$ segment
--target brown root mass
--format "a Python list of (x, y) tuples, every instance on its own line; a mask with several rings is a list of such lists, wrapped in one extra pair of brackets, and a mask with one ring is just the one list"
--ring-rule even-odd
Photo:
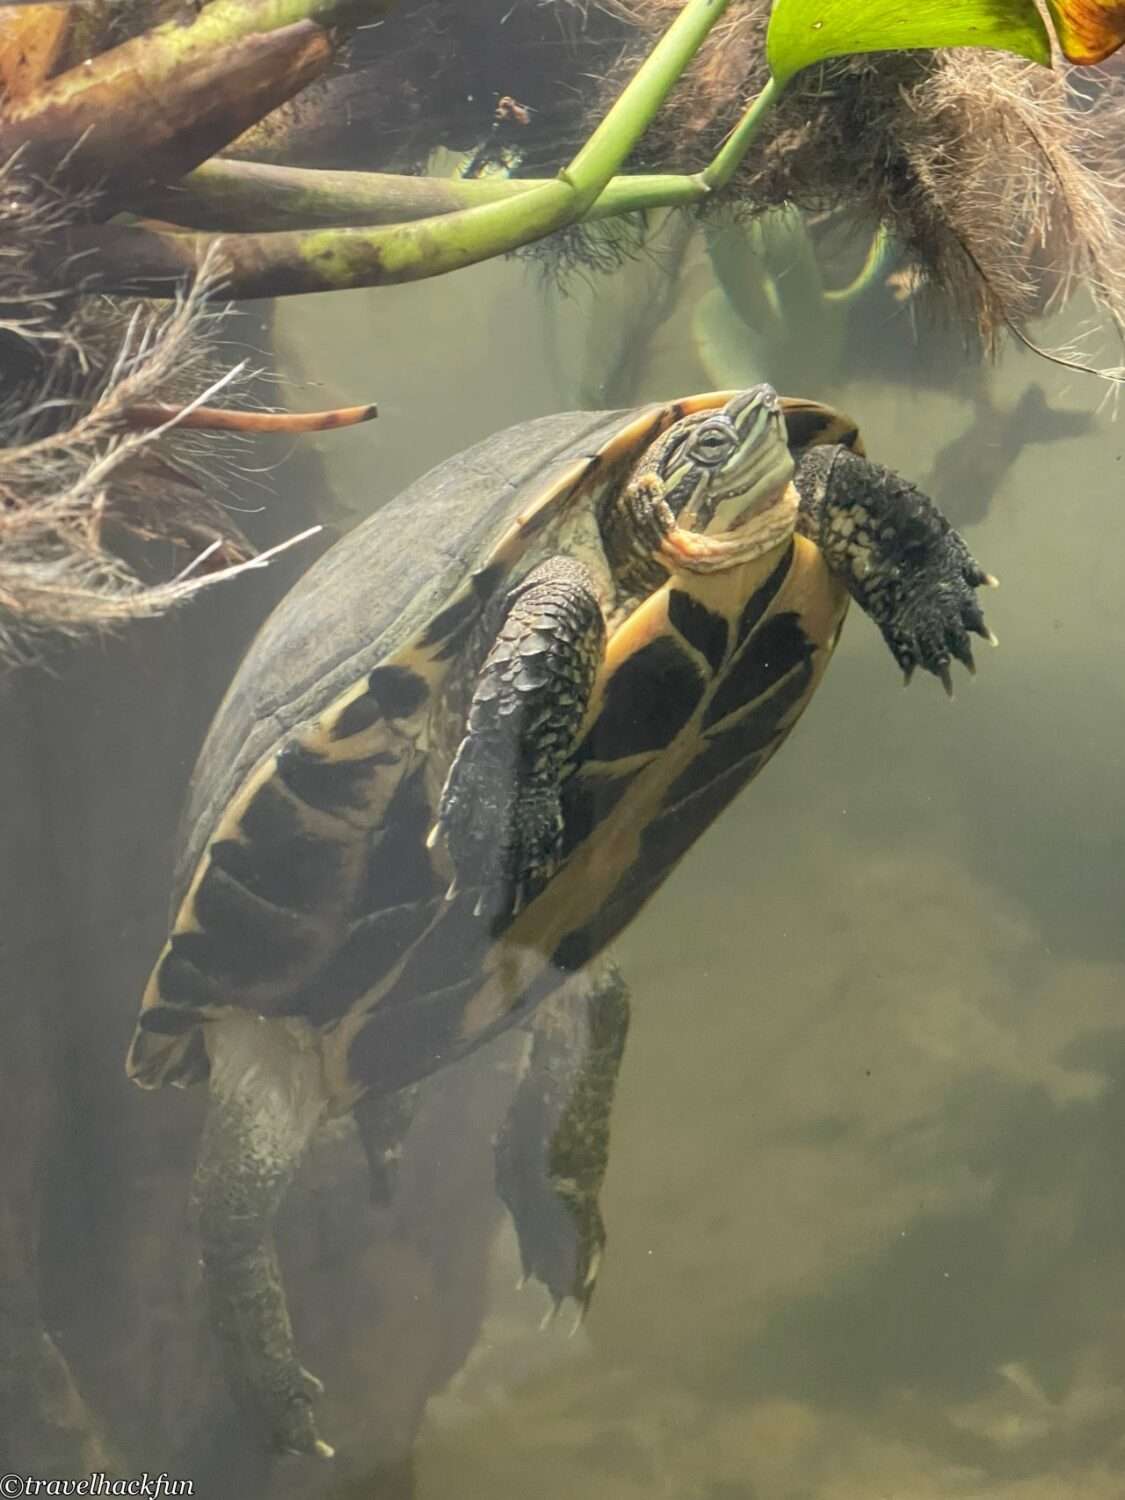
[[(142, 576), (144, 542), (159, 538), (206, 557), (212, 568), (245, 563), (252, 551), (226, 511), (200, 483), (194, 459), (172, 427), (132, 431), (131, 413), (138, 405), (163, 400), (180, 407), (206, 384), (205, 298), (211, 277), (205, 276), (169, 310), (127, 307), (43, 287), (36, 273), (31, 250), (41, 235), (71, 220), (79, 206), (22, 177), (12, 162), (0, 174), (0, 665), (34, 657), (37, 641), (47, 632), (73, 634), (159, 613), (221, 574), (152, 583)], [(134, 563), (126, 562), (123, 550), (138, 554)]]
[[(1119, 326), (1125, 312), (1125, 267), (1117, 176), (1106, 171), (1107, 143), (1120, 128), (1121, 98), (1107, 90), (1093, 109), (1076, 108), (1066, 76), (999, 52), (952, 50), (880, 54), (834, 61), (797, 76), (766, 123), (727, 196), (752, 214), (789, 202), (811, 212), (843, 212), (867, 229), (885, 223), (927, 284), (990, 352), (1004, 326), (1022, 327), (1080, 284), (1087, 286)], [(692, 171), (704, 165), (736, 122), (741, 106), (766, 84), (765, 39), (770, 0), (741, 0), (720, 23), (642, 144), (629, 170)], [(678, 0), (645, 0), (627, 10), (645, 40), (627, 48), (603, 84), (603, 103), (616, 94), (642, 54), (679, 9)]]

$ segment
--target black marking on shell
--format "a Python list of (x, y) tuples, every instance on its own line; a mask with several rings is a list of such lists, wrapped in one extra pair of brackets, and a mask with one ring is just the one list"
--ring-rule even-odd
[(168, 1005), (194, 1008), (212, 1003), (215, 998), (212, 985), (177, 944), (177, 939), (173, 938), (170, 950), (165, 953), (158, 966), (156, 977), (157, 990), (162, 1000)]
[(366, 691), (341, 711), (331, 729), (331, 737), (333, 741), (344, 740), (362, 734), (384, 718), (384, 711), (378, 699), (370, 691)]
[(362, 734), (384, 719), (394, 719), (408, 716), (421, 706), (427, 694), (426, 682), (409, 668), (392, 665), (377, 667), (368, 675), (366, 690), (340, 712), (331, 728), (330, 736), (333, 741), (345, 740)]
[(466, 1005), (475, 992), (478, 981), (474, 975), (436, 994), (418, 990), (413, 1005), (378, 1006), (351, 1042), (348, 1057), (349, 1073), (356, 1082), (378, 1093), (392, 1092), (426, 1077), (465, 1050), (459, 1034)]
[(551, 956), (551, 962), (558, 969), (568, 974), (579, 971), (594, 955), (594, 939), (588, 928), (580, 928), (568, 933), (559, 943)]
[[(665, 871), (646, 872), (639, 863), (629, 869), (610, 898), (596, 915), (587, 924), (566, 934), (552, 954), (552, 964), (538, 983), (529, 988), (528, 1003), (537, 1003), (567, 974), (576, 971), (597, 956), (628, 924), (661, 883)], [(696, 831), (693, 824), (687, 843), (694, 839)]]
[(191, 960), (206, 973), (213, 972), (216, 964), (220, 972), (247, 977), (274, 976), (307, 950), (308, 936), (295, 928), (292, 915), (260, 899), (213, 861), (208, 866), (194, 895), (194, 914), (203, 932), (175, 935), (174, 944), (182, 950), (186, 939), (198, 938), (211, 961), (202, 963), (194, 955)]
[(835, 429), (841, 414), (815, 406), (788, 407), (785, 411), (786, 428), (789, 446), (797, 454), (809, 446), (830, 437), (832, 442), (852, 447), (858, 439), (858, 430), (853, 426), (838, 433)]
[(356, 1001), (383, 980), (425, 930), (433, 914), (433, 905), (419, 902), (383, 910), (364, 918), (353, 927), (338, 950), (310, 984), (295, 998), (294, 1009), (307, 1016), (311, 1023), (318, 1026), (344, 1015)]
[(444, 884), (435, 870), (425, 842), (436, 813), (426, 793), (425, 768), (419, 767), (404, 780), (386, 811), (382, 835), (372, 847), (358, 910), (364, 913), (375, 913), (408, 903), (423, 902), (441, 893)]
[(359, 810), (369, 801), (371, 770), (377, 766), (395, 763), (396, 757), (392, 751), (382, 751), (360, 760), (331, 761), (293, 739), (277, 754), (277, 773), (287, 788), (306, 805), (331, 814), (338, 814), (343, 810)]
[(445, 657), (457, 651), (466, 637), (469, 629), (476, 619), (481, 607), (480, 600), (472, 589), (464, 589), (457, 594), (451, 603), (434, 617), (421, 638), (421, 646), (425, 649), (442, 648), (434, 653), (440, 657)]
[(477, 982), (484, 955), (493, 940), (488, 923), (474, 913), (475, 895), (468, 890), (452, 901), (445, 903), (423, 941), (410, 953), (396, 982), (380, 1001), (379, 1011), (403, 1005), (409, 1010), (422, 997), (440, 991), (448, 985), (452, 976), (459, 974), (473, 977), (473, 984)]
[(601, 711), (576, 757), (579, 762), (589, 759), (609, 761), (666, 747), (688, 720), (705, 690), (706, 680), (696, 665), (668, 637), (658, 637), (625, 659), (608, 681)]
[(272, 776), (264, 782), (253, 795), (239, 820), (244, 836), (253, 843), (272, 849), (302, 837), (306, 832), (299, 807)]
[(382, 712), (388, 719), (399, 719), (407, 717), (416, 712), (425, 702), (428, 691), (425, 680), (410, 668), (397, 665), (385, 665), (374, 668), (368, 678), (368, 693), (377, 701)]
[[(772, 694), (727, 727), (719, 726), (710, 737), (707, 746), (669, 787), (664, 799), (664, 807), (673, 806), (702, 790), (733, 766), (752, 756), (759, 756), (759, 764), (781, 733), (781, 721), (807, 691), (812, 674), (812, 660), (806, 660), (802, 668), (785, 679)], [(747, 768), (751, 774), (758, 766)]]
[(590, 836), (596, 828), (609, 814), (633, 781), (633, 775), (608, 777), (574, 775), (564, 783), (561, 797), (563, 824), (562, 858), (566, 857)]
[(801, 627), (799, 617), (795, 612), (787, 611), (772, 617), (757, 631), (743, 651), (729, 666), (704, 714), (704, 729), (710, 727), (761, 697), (797, 667), (808, 664), (815, 648)]
[(408, 717), (421, 707), (427, 697), (427, 686), (423, 678), (409, 668), (397, 665), (384, 665), (374, 668), (368, 676), (366, 691), (341, 712), (332, 730), (332, 740), (342, 740), (363, 733), (382, 719), (398, 719)]
[(482, 604), (491, 598), (501, 580), (505, 575), (507, 571), (502, 563), (493, 563), (481, 569), (472, 575), (471, 582), (474, 591), (478, 599)]
[(736, 633), (736, 648), (744, 642), (760, 621), (783, 585), (792, 565), (795, 549), (792, 539), (778, 562), (767, 578), (750, 597), (741, 614)]
[(654, 877), (658, 883), (689, 846), (725, 809), (742, 788), (747, 784), (762, 761), (755, 755), (735, 764), (725, 773), (717, 777), (692, 800), (689, 811), (673, 809), (654, 820), (643, 836), (638, 863), (643, 870), (646, 878)]
[(725, 657), (729, 638), (729, 628), (725, 617), (710, 610), (696, 598), (681, 589), (672, 589), (668, 602), (668, 618), (674, 629), (707, 660), (713, 671), (718, 671)]
[(182, 1034), (199, 1024), (201, 1017), (199, 1012), (191, 1008), (158, 1003), (142, 1011), (138, 1019), (139, 1030), (160, 1035), (173, 1036)]
[[(227, 910), (214, 930), (193, 931), (174, 934), (171, 941), (173, 954), (189, 963), (205, 978), (235, 987), (281, 981), (287, 973), (305, 961), (309, 947), (308, 936), (290, 931), (275, 911), (270, 911), (270, 921), (239, 930), (234, 924), (234, 912)], [(210, 903), (211, 916), (219, 915), (218, 900)], [(165, 999), (172, 998), (161, 988)]]
[(340, 900), (345, 876), (346, 850), (329, 839), (298, 835), (281, 850), (272, 847), (268, 858), (261, 858), (262, 851), (255, 846), (228, 840), (219, 841), (210, 846), (211, 863), (260, 899), (282, 909), (297, 912), (313, 912), (325, 909)]
[[(752, 761), (744, 767), (748, 775), (754, 774), (766, 758), (761, 752), (768, 746), (771, 736), (763, 737), (756, 727), (747, 729), (746, 744), (737, 730), (712, 742), (669, 787), (661, 805), (665, 809), (679, 807), (689, 798), (703, 791), (735, 764)], [(685, 816), (692, 815), (685, 810)]]

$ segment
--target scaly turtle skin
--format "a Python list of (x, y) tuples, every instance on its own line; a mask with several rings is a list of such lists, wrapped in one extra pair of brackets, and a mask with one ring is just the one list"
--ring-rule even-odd
[(441, 465), (331, 549), (278, 607), (246, 655), (206, 740), (193, 781), (169, 939), (148, 982), (128, 1064), (142, 1086), (209, 1080), (211, 1099), (196, 1179), (207, 1298), (236, 1396), (279, 1449), (326, 1454), (311, 1411), (320, 1384), (298, 1364), (270, 1226), (310, 1135), (324, 1115), (355, 1108), (378, 1184), (398, 1148), (414, 1084), (514, 1023), (533, 1029), (528, 1065), (498, 1147), (498, 1186), (515, 1219), (525, 1266), (559, 1298), (588, 1302), (604, 1237), (596, 1197), (605, 1166), (609, 1108), (629, 1014), (622, 986), (600, 957), (693, 842), (780, 746), (817, 687), (853, 596), (876, 621), (907, 676), (918, 664), (948, 681), (952, 657), (972, 666), (968, 632), (988, 636), (973, 590), (990, 580), (925, 496), (864, 456), (854, 423), (813, 402), (785, 401), (765, 386), (624, 412), (556, 416), (518, 426)]

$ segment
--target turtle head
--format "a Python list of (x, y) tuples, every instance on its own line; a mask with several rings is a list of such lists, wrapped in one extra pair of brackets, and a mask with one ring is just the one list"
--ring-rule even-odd
[(692, 531), (719, 534), (745, 527), (769, 510), (783, 497), (794, 470), (780, 399), (772, 387), (764, 383), (737, 394), (724, 407), (686, 420), (682, 436), (674, 427), (668, 435), (673, 438), (657, 461), (656, 470), (663, 482), (665, 500), (678, 526)]
[(720, 408), (694, 412), (669, 426), (646, 452), (628, 484), (612, 496), (602, 520), (603, 541), (624, 593), (639, 593), (657, 585), (670, 571), (710, 572), (731, 568), (765, 555), (790, 539), (796, 524), (799, 499), (791, 481), (794, 468), (781, 401), (771, 386), (763, 384), (736, 394)]
[(772, 386), (762, 384), (737, 394), (720, 409), (694, 414), (668, 429), (650, 463), (672, 526), (663, 539), (661, 551), (667, 565), (705, 572), (732, 567), (768, 553), (791, 537), (796, 523), (798, 498), (791, 483), (794, 467), (781, 401)]

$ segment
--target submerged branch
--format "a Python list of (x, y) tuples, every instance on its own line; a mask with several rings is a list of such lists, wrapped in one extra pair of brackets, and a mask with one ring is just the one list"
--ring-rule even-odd
[(101, 54), (58, 76), (0, 115), (0, 161), (20, 152), (24, 169), (57, 182), (96, 183), (110, 210), (147, 182), (174, 180), (214, 153), (322, 73), (335, 51), (325, 30), (308, 19), (279, 30), (247, 36), (221, 48), (196, 34), (204, 17), (190, 28), (161, 29)]
[(328, 431), (361, 424), (375, 418), (378, 414), (375, 403), (315, 412), (277, 412), (238, 410), (206, 406), (178, 407), (170, 403), (153, 402), (137, 404), (124, 413), (124, 424), (128, 429), (143, 430), (174, 426), (185, 429), (250, 433), (276, 433), (299, 434)]

